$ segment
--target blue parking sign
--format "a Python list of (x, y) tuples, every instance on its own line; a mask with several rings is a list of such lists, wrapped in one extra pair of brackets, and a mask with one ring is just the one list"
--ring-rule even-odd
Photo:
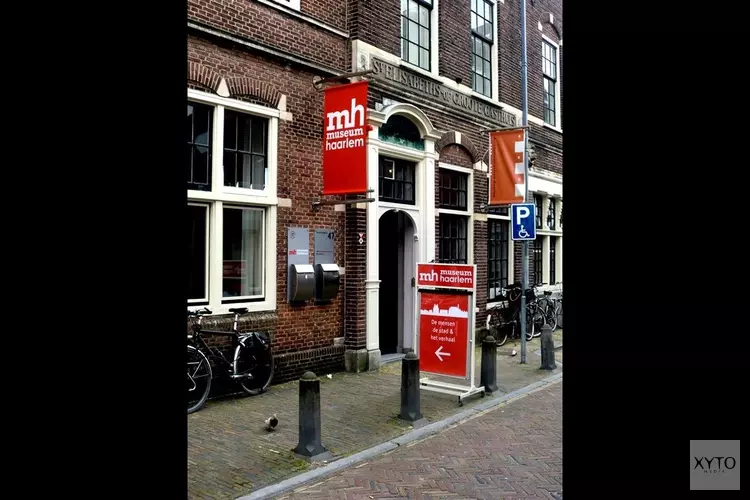
[(535, 207), (534, 203), (523, 203), (521, 204), (513, 204), (510, 206), (511, 210), (512, 236), (512, 240), (535, 240), (536, 236), (536, 226)]

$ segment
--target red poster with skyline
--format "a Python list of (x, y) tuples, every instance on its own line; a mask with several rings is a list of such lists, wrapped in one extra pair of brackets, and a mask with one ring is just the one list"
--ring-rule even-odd
[(420, 371), (449, 376), (462, 377), (467, 377), (467, 348), (469, 324), (469, 306), (470, 302), (468, 294), (454, 294), (434, 293), (422, 291), (420, 295), (419, 355), (420, 361)]

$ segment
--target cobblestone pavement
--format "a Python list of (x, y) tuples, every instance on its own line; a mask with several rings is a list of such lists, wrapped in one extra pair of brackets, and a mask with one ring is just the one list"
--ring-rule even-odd
[[(295, 456), (292, 451), (298, 440), (298, 385), (297, 381), (273, 386), (267, 393), (253, 397), (229, 397), (211, 401), (201, 410), (188, 416), (188, 498), (233, 499), (323, 464), (311, 465)], [(358, 452), (399, 436), (411, 430), (411, 426), (397, 418), (400, 407), (400, 382), (401, 362), (386, 364), (378, 371), (358, 374), (334, 373), (330, 379), (321, 373), (321, 404), (322, 442), (337, 459)], [(514, 358), (499, 350), (497, 360), (498, 386), (501, 394), (509, 393), (561, 371), (561, 366), (553, 372), (539, 370), (540, 357), (533, 352), (540, 348), (537, 338), (528, 347), (528, 364), (520, 366), (520, 351)], [(427, 421), (435, 422), (469, 408), (485, 400), (477, 396), (467, 399), (463, 408), (459, 407), (454, 396), (422, 391), (421, 410)], [(273, 413), (277, 413), (280, 423), (275, 432), (265, 432), (263, 421)], [(477, 350), (475, 383), (479, 383), (481, 354)]]
[(426, 439), (411, 444), (339, 473), (319, 483), (301, 488), (280, 498), (286, 500), (359, 499), (390, 498), (439, 499), (538, 498), (560, 500), (562, 496), (562, 380), (502, 405)]

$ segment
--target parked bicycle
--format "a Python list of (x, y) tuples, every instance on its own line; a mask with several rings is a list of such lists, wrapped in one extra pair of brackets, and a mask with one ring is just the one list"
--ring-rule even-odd
[[(543, 291), (543, 297), (538, 298), (537, 303), (544, 313), (545, 315), (546, 323), (551, 326), (553, 332), (555, 331), (558, 325), (559, 319), (562, 313), (562, 293), (560, 292), (559, 297), (552, 297), (553, 291)], [(559, 281), (556, 285), (563, 285)]]
[[(188, 316), (191, 320), (192, 335), (188, 334), (187, 355), (187, 414), (195, 412), (204, 405), (208, 397), (214, 375), (238, 382), (244, 391), (250, 395), (260, 394), (268, 388), (273, 377), (274, 365), (269, 336), (260, 332), (243, 333), (238, 330), (239, 317), (248, 312), (247, 308), (237, 308), (229, 309), (235, 316), (232, 330), (204, 330), (201, 325), (203, 316), (212, 312), (205, 308), (198, 311), (188, 311)], [(203, 337), (208, 335), (229, 336), (232, 340), (232, 360), (228, 359), (219, 348), (208, 346)]]
[[(487, 328), (496, 340), (498, 346), (504, 345), (508, 338), (519, 339), (521, 330), (520, 313), (520, 307), (521, 289), (519, 285), (512, 285), (507, 289), (501, 290), (503, 300), (507, 301), (507, 305), (503, 307), (495, 307), (488, 313)], [(543, 312), (535, 302), (535, 288), (527, 290), (526, 319), (526, 338), (528, 342), (541, 334), (541, 329), (545, 322), (545, 317)]]

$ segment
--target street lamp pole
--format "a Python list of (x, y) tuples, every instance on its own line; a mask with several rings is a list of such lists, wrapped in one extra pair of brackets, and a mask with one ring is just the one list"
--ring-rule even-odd
[[(521, 12), (520, 11), (521, 33), (521, 86), (522, 108), (522, 124), (524, 128), (524, 140), (525, 144), (523, 157), (524, 173), (524, 202), (528, 201), (528, 130), (527, 125), (528, 125), (527, 50), (526, 23), (526, 0), (520, 0)], [(521, 364), (526, 364), (527, 349), (526, 334), (527, 325), (526, 302), (526, 291), (528, 287), (529, 261), (529, 251), (528, 240), (522, 241), (522, 282), (520, 308), (521, 340)]]

